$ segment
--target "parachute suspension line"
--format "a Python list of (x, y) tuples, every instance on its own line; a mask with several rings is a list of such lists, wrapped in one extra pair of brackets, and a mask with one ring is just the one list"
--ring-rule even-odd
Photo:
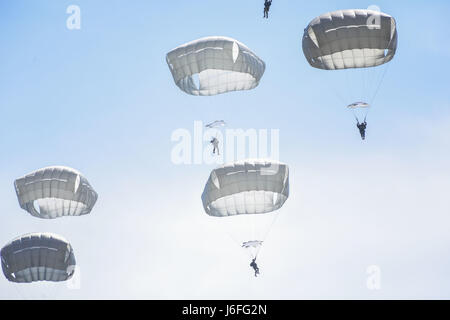
[[(250, 219), (251, 227), (251, 239), (256, 240), (262, 241), (263, 244), (264, 242), (265, 238), (260, 239), (257, 239), (256, 227), (256, 223), (257, 215), (251, 215)], [(257, 258), (260, 248), (261, 250), (262, 245), (261, 243), (254, 251), (254, 253), (253, 258)]]
[(366, 122), (366, 119), (371, 109), (371, 107), (369, 107), (369, 109), (368, 107), (364, 117), (364, 122)]
[[(263, 235), (262, 241), (265, 242), (272, 229), (278, 218), (279, 214), (279, 212), (275, 212), (274, 215), (275, 215), (266, 231)], [(260, 250), (262, 246), (260, 246), (257, 250), (255, 257), (256, 258), (259, 253)], [(283, 191), (281, 193), (285, 190), (283, 188)]]
[[(228, 235), (228, 236), (238, 247), (242, 247), (242, 243), (235, 239), (229, 231), (224, 232)], [(246, 250), (244, 251), (247, 252), (248, 252), (250, 257), (250, 258), (254, 258), (251, 252)], [(241, 249), (240, 251), (242, 251)]]
[(339, 100), (341, 101), (343, 105), (348, 105), (348, 100), (347, 100), (341, 95), (340, 95), (336, 89), (337, 88), (333, 88), (334, 93)]
[(366, 68), (358, 69), (354, 69), (353, 71), (357, 73), (359, 73), (359, 77), (356, 77), (356, 79), (361, 82), (359, 84), (355, 84), (356, 89), (360, 89), (354, 92), (360, 94), (359, 98), (355, 96), (353, 99), (355, 101), (362, 101), (367, 102), (367, 101), (372, 94), (371, 89), (374, 88), (373, 82), (374, 74), (376, 73), (374, 69), (370, 67), (364, 67)]
[(375, 67), (369, 68), (371, 73), (370, 74), (369, 84), (369, 88), (372, 88), (372, 90), (368, 90), (366, 96), (368, 101), (373, 94), (374, 94), (374, 90), (377, 86), (379, 83), (381, 79), (381, 75), (385, 68), (385, 66), (377, 66), (379, 67)]
[(269, 234), (273, 226), (277, 220), (279, 215), (279, 213), (275, 213), (275, 215), (270, 225), (269, 226), (269, 227), (265, 233), (263, 237), (263, 241), (265, 241)]
[[(262, 233), (262, 235), (261, 239), (256, 239), (257, 234), (256, 233), (256, 225), (255, 221), (257, 217), (257, 215), (252, 215), (251, 220), (252, 233), (251, 234), (252, 238), (250, 239), (258, 240), (262, 242), (262, 244), (257, 247), (254, 251), (254, 255), (252, 251), (253, 250), (248, 250), (249, 254), (249, 255), (252, 259), (254, 258), (256, 259), (260, 251), (270, 232), (276, 222), (278, 218), (279, 214), (278, 212), (275, 212), (273, 217), (265, 232)], [(232, 236), (231, 233), (227, 232), (228, 236), (238, 245), (242, 248), (242, 243), (241, 243)]]
[[(362, 97), (366, 97), (368, 84), (368, 76), (369, 78), (368, 70), (363, 70), (362, 75), (363, 73), (363, 82), (362, 93)], [(362, 99), (357, 99), (360, 100), (364, 100)]]
[[(277, 220), (279, 215), (279, 214), (278, 210), (277, 212), (274, 212), (274, 216), (275, 215), (265, 233), (262, 239), (263, 243), (265, 242), (270, 232)], [(255, 255), (255, 259), (256, 259), (262, 246), (260, 246), (257, 250)], [(284, 190), (285, 190), (286, 186), (284, 185), (280, 193), (281, 194), (283, 194)]]
[[(338, 86), (331, 84), (327, 84), (327, 88), (332, 90), (332, 91), (336, 97), (343, 105), (347, 105), (350, 103), (348, 98), (348, 93), (343, 90), (339, 90)], [(347, 72), (344, 72), (347, 70), (340, 70), (336, 72), (339, 73), (344, 73), (345, 75), (346, 83), (349, 83), (350, 80)], [(332, 78), (331, 79), (332, 84), (334, 81), (333, 76), (336, 76), (336, 74), (332, 75), (329, 75), (328, 78)]]
[[(259, 234), (263, 237), (257, 239), (256, 236), (257, 236), (256, 231), (256, 220), (258, 215), (251, 215), (250, 219), (251, 229), (252, 227), (251, 234), (251, 239), (254, 240), (258, 240), (262, 242), (261, 246), (260, 244), (255, 250), (248, 249), (250, 250), (245, 250), (252, 259), (254, 258), (256, 259), (259, 253), (271, 230), (275, 224), (278, 218), (279, 214), (278, 212), (274, 212), (273, 217), (270, 223), (266, 229), (262, 234)], [(242, 247), (242, 243), (234, 237), (231, 233), (227, 231), (226, 233), (233, 242), (240, 247)]]
[(366, 108), (365, 107), (365, 112), (363, 113), (364, 117), (364, 121), (366, 121), (368, 114), (370, 111), (370, 106)]
[(383, 73), (382, 74), (381, 79), (378, 83), (378, 84), (377, 88), (374, 94), (369, 103), (371, 105), (372, 105), (379, 92), (380, 89), (383, 82), (388, 69), (390, 64), (388, 63), (384, 69)]
[[(347, 70), (341, 70), (338, 72), (343, 72), (345, 75), (345, 80), (346, 82), (344, 83), (349, 83), (350, 81), (349, 76)], [(348, 96), (348, 92), (347, 92), (344, 90), (342, 90), (344, 97), (344, 98), (346, 102), (345, 103), (347, 103), (349, 97)]]
[(251, 236), (253, 240), (258, 240), (260, 239), (256, 239), (257, 234), (256, 233), (256, 215), (252, 215), (251, 218)]
[[(264, 234), (262, 239), (263, 243), (265, 242), (267, 238), (270, 233), (270, 232), (277, 220), (279, 215), (279, 213), (275, 213), (275, 215), (272, 221), (267, 229), (267, 230)], [(262, 246), (263, 245), (259, 246), (257, 250), (256, 249), (255, 259), (256, 259), (262, 247)]]
[[(236, 245), (236, 246), (241, 248), (243, 247), (243, 243), (240, 241), (243, 239), (238, 239), (229, 231), (225, 231), (225, 233)], [(244, 251), (246, 252), (245, 256), (247, 256), (251, 258), (251, 259), (256, 258), (257, 254), (259, 251), (259, 250), (253, 254), (253, 252), (251, 249), (247, 249), (245, 250), (241, 250), (239, 251)], [(253, 224), (252, 222), (251, 224)], [(253, 236), (253, 233), (252, 234)]]
[[(346, 80), (345, 85), (351, 84), (353, 86), (355, 82), (355, 79), (353, 75), (351, 74), (350, 74), (349, 70), (345, 69), (340, 71), (344, 72), (346, 76)], [(343, 90), (343, 91), (345, 94), (345, 103), (343, 104), (347, 105), (350, 103), (351, 103), (354, 102), (349, 100), (353, 100), (352, 97), (351, 93), (347, 90)]]

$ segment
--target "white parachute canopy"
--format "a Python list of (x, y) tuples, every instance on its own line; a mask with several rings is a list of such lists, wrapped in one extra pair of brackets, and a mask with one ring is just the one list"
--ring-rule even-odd
[(355, 109), (364, 108), (368, 108), (371, 106), (367, 103), (363, 102), (356, 102), (354, 103), (353, 103), (347, 106), (347, 108), (354, 110)]
[(15, 188), (19, 203), (21, 207), (35, 217), (46, 219), (52, 219), (64, 216), (77, 216), (90, 213), (97, 200), (98, 195), (83, 175), (74, 169), (68, 167), (56, 166), (40, 169), (15, 180)]
[(205, 127), (210, 128), (218, 128), (226, 126), (226, 122), (223, 120), (216, 120), (210, 123), (205, 125)]
[(309, 64), (315, 68), (334, 72), (327, 72), (322, 79), (328, 79), (322, 84), (335, 90), (337, 95), (345, 105), (358, 101), (365, 101), (372, 106), (386, 72), (386, 67), (396, 54), (398, 38), (396, 23), (395, 19), (386, 13), (367, 9), (351, 9), (335, 11), (327, 13), (313, 19), (305, 29), (302, 41), (302, 46), (304, 55)]
[(257, 240), (253, 240), (251, 241), (247, 241), (242, 243), (242, 247), (245, 248), (258, 248), (263, 245), (263, 241)]
[(364, 102), (356, 102), (347, 106), (348, 109), (351, 110), (354, 116), (358, 122), (364, 122), (367, 116), (370, 106), (368, 103)]
[(394, 18), (384, 13), (372, 10), (362, 9), (353, 9), (351, 10), (340, 10), (324, 14), (314, 19), (307, 27), (304, 33), (302, 45), (305, 56), (310, 65), (316, 68), (328, 70), (373, 67), (389, 62), (394, 57), (397, 47), (397, 36), (396, 23)]
[(222, 165), (212, 171), (203, 191), (202, 200), (205, 212), (216, 219), (217, 223), (222, 226), (238, 245), (251, 251), (252, 256), (255, 257), (272, 226), (276, 217), (276, 210), (282, 207), (289, 195), (289, 170), (287, 165), (273, 160), (250, 159)]
[(265, 71), (265, 63), (245, 45), (235, 39), (219, 36), (213, 36), (200, 39), (182, 45), (174, 49), (167, 54), (166, 59), (176, 85), (183, 91), (192, 95), (210, 96), (228, 92), (253, 89), (257, 86)]
[(289, 195), (289, 173), (288, 166), (280, 162), (271, 160), (249, 159), (250, 160), (239, 161), (221, 166), (212, 171), (202, 194), (202, 199), (204, 208), (207, 214), (213, 216), (222, 217), (246, 214), (259, 214), (271, 212), (281, 207), (287, 199)]
[(56, 282), (68, 280), (72, 277), (75, 271), (76, 262), (73, 250), (69, 242), (62, 237), (51, 233), (34, 233), (24, 235), (13, 240), (2, 248), (0, 254), (3, 273), (10, 282), (27, 283), (39, 281), (51, 281)]

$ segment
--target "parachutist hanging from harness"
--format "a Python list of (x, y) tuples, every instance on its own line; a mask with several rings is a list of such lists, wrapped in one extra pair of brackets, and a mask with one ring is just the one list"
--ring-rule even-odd
[(216, 149), (217, 151), (217, 155), (220, 155), (219, 148), (219, 140), (215, 137), (214, 136), (210, 142), (213, 146), (213, 154), (215, 154)]
[(272, 0), (265, 0), (264, 5), (264, 14), (263, 18), (268, 18), (268, 13), (270, 9), (271, 3), (272, 5)]
[[(351, 110), (352, 110), (354, 116), (357, 123), (356, 125), (359, 130), (362, 140), (365, 140), (365, 132), (367, 125), (366, 118), (369, 111), (370, 105), (369, 103), (363, 102), (359, 101), (361, 102), (356, 102), (351, 104), (346, 107)], [(364, 116), (364, 120), (361, 124), (360, 122), (360, 118), (361, 120)]]
[[(374, 18), (371, 10), (367, 9), (358, 10), (351, 9), (349, 10), (339, 10), (321, 15), (313, 19), (304, 30), (302, 41), (302, 47), (304, 55), (311, 67), (330, 72), (329, 79), (328, 88), (336, 84), (335, 93), (344, 103), (351, 102), (346, 99), (352, 97), (362, 99), (347, 106), (357, 118), (365, 121), (357, 121), (357, 126), (363, 140), (365, 140), (366, 124), (365, 117), (371, 108), (370, 104), (375, 100), (385, 76), (387, 67), (396, 54), (398, 41), (398, 36), (395, 18), (385, 13), (377, 12), (376, 17), (376, 28), (371, 20), (363, 29), (359, 21), (368, 21), (367, 16)], [(371, 42), (368, 47), (367, 38), (371, 41), (376, 37), (376, 44)], [(346, 86), (351, 93), (344, 91)], [(342, 85), (345, 81), (349, 83)], [(335, 76), (330, 75), (335, 72)], [(346, 81), (344, 75), (348, 77)]]
[(365, 132), (367, 125), (366, 119), (365, 118), (363, 123), (359, 123), (359, 120), (357, 120), (357, 128), (359, 129), (362, 140), (365, 140)]
[(257, 277), (258, 274), (259, 276), (259, 269), (256, 263), (256, 258), (254, 258), (250, 264), (250, 266), (254, 269), (255, 273), (255, 277)]

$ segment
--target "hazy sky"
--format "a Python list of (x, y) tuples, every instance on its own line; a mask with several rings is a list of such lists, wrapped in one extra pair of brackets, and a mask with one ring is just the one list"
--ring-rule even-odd
[[(69, 289), (66, 283), (13, 284), (0, 276), (0, 299), (42, 298), (84, 299), (97, 298), (205, 299), (398, 298), (450, 298), (450, 169), (450, 86), (449, 1), (318, 1), (274, 0), (268, 21), (262, 18), (263, 0), (124, 1), (11, 1), (0, 1), (0, 247), (23, 233), (49, 231), (65, 236), (73, 246), (79, 268), (79, 289)], [(200, 197), (213, 165), (176, 165), (171, 162), (172, 132), (180, 127), (192, 131), (195, 120), (206, 122), (224, 118), (231, 128), (280, 129), (280, 160), (290, 165), (290, 194), (258, 258), (262, 276), (254, 279), (248, 258), (204, 212)], [(308, 66), (300, 47), (304, 28), (315, 16), (338, 9), (365, 8), (374, 4), (397, 19), (399, 38), (398, 54), (390, 64), (368, 119), (367, 141), (361, 142), (352, 115), (335, 93), (351, 89), (350, 81), (338, 81), (334, 86), (327, 74)], [(266, 62), (266, 71), (257, 89), (208, 97), (189, 96), (175, 86), (165, 60), (166, 53), (180, 44), (209, 35), (229, 36), (244, 43)], [(48, 165), (65, 165), (81, 171), (100, 195), (92, 214), (46, 221), (34, 218), (19, 207), (13, 185), (14, 179)], [(66, 25), (68, 5), (78, 5), (81, 10), (81, 30), (68, 30)], [(381, 290), (368, 290), (366, 269), (373, 264), (381, 269)]]

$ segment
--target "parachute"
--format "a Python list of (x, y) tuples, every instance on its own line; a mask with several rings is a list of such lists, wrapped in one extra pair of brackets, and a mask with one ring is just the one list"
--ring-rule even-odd
[(97, 194), (84, 176), (77, 171), (71, 168), (59, 166), (53, 166), (40, 169), (15, 180), (15, 188), (19, 203), (21, 207), (35, 217), (46, 219), (52, 219), (64, 216), (77, 216), (90, 213), (98, 198)]
[(368, 108), (371, 106), (367, 103), (363, 102), (357, 102), (353, 103), (347, 106), (347, 108), (354, 110), (360, 108)]
[(206, 125), (205, 126), (205, 127), (210, 128), (215, 128), (222, 127), (226, 126), (226, 122), (223, 120), (217, 120), (215, 121), (214, 121)]
[(396, 52), (397, 44), (397, 34), (396, 23), (393, 17), (383, 13), (372, 10), (353, 9), (355, 10), (341, 10), (324, 14), (314, 19), (305, 30), (302, 44), (304, 55), (311, 66), (321, 69), (330, 70), (373, 67), (384, 64), (392, 60)]
[[(326, 83), (327, 87), (335, 89), (337, 95), (346, 106), (352, 110), (359, 122), (365, 117), (377, 94), (386, 72), (387, 68), (384, 66), (394, 58), (397, 48), (398, 37), (395, 19), (389, 15), (378, 11), (366, 9), (352, 9), (350, 10), (340, 10), (324, 14), (312, 20), (305, 29), (302, 42), (303, 53), (306, 59), (311, 66), (318, 69), (335, 72), (327, 73), (327, 77), (330, 82)], [(358, 116), (354, 113), (359, 110), (363, 112)], [(355, 103), (353, 101), (368, 101)]]
[(4, 275), (9, 281), (19, 283), (29, 283), (39, 281), (49, 281), (56, 282), (65, 281), (71, 278), (75, 271), (76, 262), (73, 250), (68, 241), (57, 235), (49, 233), (34, 233), (24, 235), (13, 240), (2, 248), (0, 252), (2, 268)]
[(370, 106), (368, 103), (364, 102), (354, 102), (346, 107), (352, 111), (355, 118), (359, 123), (364, 122), (367, 116)]
[(247, 214), (259, 214), (271, 212), (280, 208), (288, 198), (289, 194), (289, 187), (288, 166), (279, 162), (262, 160), (245, 160), (224, 165), (212, 171), (209, 178), (202, 195), (203, 206), (208, 215), (220, 217)]
[(231, 38), (219, 36), (213, 36), (199, 39), (180, 46), (167, 53), (166, 60), (176, 84), (182, 91), (192, 95), (208, 96), (220, 94), (233, 91), (248, 90), (255, 88), (258, 84), (264, 73), (265, 69), (265, 63), (248, 48), (240, 42)]
[(263, 245), (263, 241), (258, 240), (254, 240), (252, 241), (247, 241), (243, 242), (242, 247), (245, 248), (258, 248)]
[(276, 215), (275, 211), (283, 206), (289, 195), (289, 170), (287, 165), (273, 160), (249, 159), (223, 165), (213, 170), (205, 186), (202, 196), (203, 207), (207, 214), (215, 218), (221, 218), (219, 223), (227, 229), (230, 236), (243, 248), (249, 249), (253, 257), (257, 255), (261, 246), (274, 222)]

